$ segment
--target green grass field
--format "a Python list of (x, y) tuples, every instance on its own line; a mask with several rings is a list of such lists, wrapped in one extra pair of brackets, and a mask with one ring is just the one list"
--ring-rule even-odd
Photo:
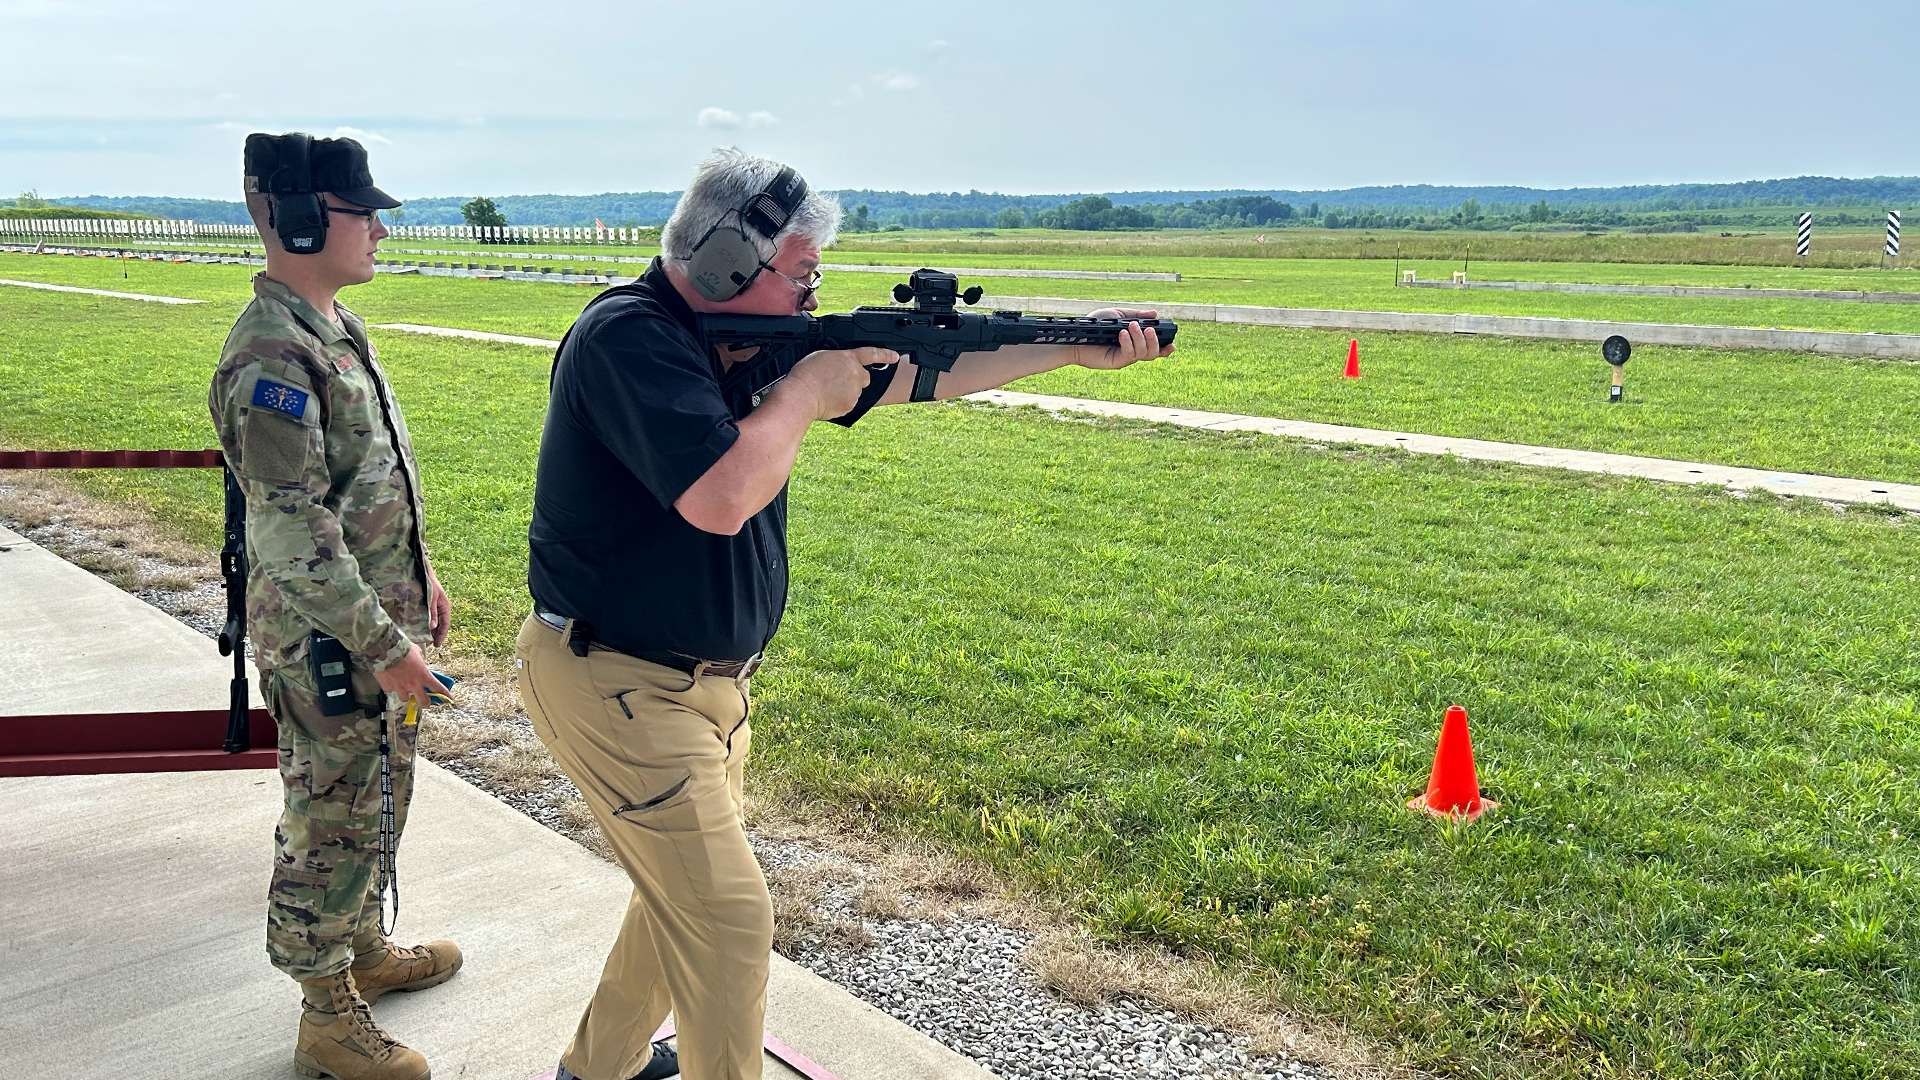
[[(851, 431), (823, 430), (808, 439), (793, 484), (794, 600), (771, 665), (756, 682), (756, 785), (863, 814), (876, 825), (979, 854), (1075, 905), (1098, 934), (1218, 959), (1303, 1013), (1334, 1018), (1422, 1068), (1459, 1077), (1903, 1077), (1920, 1075), (1915, 833), (1920, 831), (1914, 611), (1920, 570), (1909, 517), (1643, 482), (1117, 422), (1064, 423), (1030, 412), (951, 406), (884, 409)], [(0, 446), (210, 446), (204, 388), (221, 339), (247, 293), (243, 268), (137, 265), (126, 283), (104, 261), (7, 258), (0, 273), (211, 299), (187, 308), (0, 287)], [(547, 350), (375, 332), (420, 451), (437, 569), (456, 599), (456, 646), (502, 659), (524, 610), (525, 529), (549, 355)], [(1479, 342), (1434, 364), (1410, 335), (1368, 346), (1369, 378), (1301, 392), (1294, 401), (1419, 419), (1456, 389), (1514, 430), (1553, 430), (1522, 403), (1563, 359), (1537, 344)], [(1913, 429), (1892, 406), (1885, 430), (1841, 428), (1803, 404), (1754, 418), (1732, 410), (1738, 370), (1679, 383), (1671, 403), (1584, 407), (1623, 440), (1677, 427), (1716, 447), (1755, 424), (1865, 459)], [(386, 276), (348, 295), (370, 317), (558, 336), (589, 289)], [(1211, 327), (1172, 363), (1103, 377), (1104, 392), (1255, 393), (1230, 370), (1255, 363), (1272, 382), (1303, 382), (1331, 336)], [(1466, 828), (1411, 815), (1444, 706), (1469, 707), (1485, 787), (1504, 807)], [(139, 501), (210, 545), (216, 541), (217, 483), (204, 472), (86, 474), (92, 488)], [(1910, 390), (1856, 380), (1909, 368), (1726, 353), (1823, 402)], [(1709, 358), (1650, 356), (1635, 386), (1672, 367), (1710, 368)], [(1599, 364), (1581, 360), (1576, 390), (1597, 401)], [(828, 297), (835, 307), (889, 281), (879, 275)], [(1501, 379), (1460, 379), (1453, 363), (1473, 365)]]
[[(1076, 232), (1039, 229), (912, 231), (842, 235), (838, 249), (844, 252), (867, 252), (905, 263), (928, 253), (954, 259), (990, 254), (1031, 256), (1224, 257), (1254, 260), (1317, 259), (1362, 260), (1393, 259), (1397, 249), (1408, 258), (1458, 263), (1469, 244), (1476, 259), (1517, 262), (1624, 263), (1685, 266), (1706, 265), (1784, 267), (1797, 264), (1792, 226), (1759, 229), (1743, 228), (1726, 237), (1711, 229), (1689, 234), (1637, 234), (1621, 232), (1557, 232), (1378, 230), (1301, 228), (1119, 232)], [(1877, 228), (1817, 226), (1810, 265), (1838, 269), (1870, 268), (1882, 264), (1882, 235)]]
[[(1189, 322), (1175, 359), (1114, 373), (1069, 369), (1021, 381), (1015, 389), (1304, 420), (1907, 482), (1920, 480), (1920, 365), (1766, 352), (1642, 347), (1629, 365), (1626, 403), (1605, 405), (1608, 370), (1590, 344), (1417, 334), (1360, 333), (1364, 377), (1357, 381), (1340, 378), (1348, 334)], [(558, 339), (594, 290), (590, 287), (382, 275), (350, 295), (354, 308), (374, 322), (415, 322)], [(134, 263), (125, 281), (112, 261), (0, 255), (0, 276), (210, 299), (232, 312), (249, 296), (247, 268)], [(821, 297), (826, 311), (882, 301), (893, 280), (886, 275), (830, 274)]]
[[(1812, 300), (1696, 299), (1395, 288), (1395, 268), (1412, 269), (1424, 280), (1450, 280), (1460, 261), (1392, 260), (1389, 245), (1384, 259), (1205, 257), (1163, 254), (1111, 255), (1092, 239), (1059, 253), (1022, 254), (992, 248), (968, 253), (864, 250), (857, 245), (876, 242), (869, 236), (846, 238), (826, 261), (911, 267), (920, 261), (991, 268), (1069, 269), (1174, 272), (1184, 275), (1181, 282), (1123, 282), (1062, 279), (982, 278), (977, 282), (995, 294), (1087, 297), (1142, 302), (1224, 303), (1295, 307), (1521, 315), (1920, 334), (1920, 306)], [(1628, 262), (1480, 261), (1468, 268), (1474, 279), (1920, 292), (1920, 271), (1741, 265), (1656, 265)], [(637, 265), (603, 262), (597, 255), (653, 255), (655, 248), (592, 248), (551, 245), (513, 250), (569, 252), (576, 257), (564, 264), (618, 274), (634, 274)], [(453, 261), (452, 250), (481, 251), (481, 246), (445, 241), (388, 242), (388, 258)], [(458, 257), (460, 262), (508, 263), (504, 252)], [(852, 289), (884, 296), (888, 281), (878, 274), (874, 282)], [(942, 234), (946, 247), (963, 245), (951, 234)], [(437, 254), (402, 254), (399, 248), (431, 250)]]

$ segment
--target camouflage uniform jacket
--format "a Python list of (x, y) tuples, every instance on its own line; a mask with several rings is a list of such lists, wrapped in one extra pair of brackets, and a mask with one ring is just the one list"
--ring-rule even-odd
[(308, 632), (317, 628), (341, 640), (360, 662), (376, 672), (394, 664), (428, 631), (428, 591), (418, 472), (407, 430), (361, 319), (337, 305), (343, 329), (280, 283), (260, 274), (253, 278), (255, 297), (231, 330), (209, 390), (209, 405), (225, 457), (236, 469), (247, 502), (248, 622), (260, 668), (272, 669), (304, 660)]

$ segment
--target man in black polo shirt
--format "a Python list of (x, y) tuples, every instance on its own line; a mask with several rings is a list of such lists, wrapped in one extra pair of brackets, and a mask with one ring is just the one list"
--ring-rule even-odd
[[(598, 296), (571, 328), (557, 355), (538, 466), (528, 579), (535, 606), (517, 641), (521, 693), (536, 731), (580, 791), (635, 889), (623, 926), (558, 1072), (558, 1080), (621, 1080), (672, 1075), (674, 1052), (650, 1039), (671, 1010), (685, 1072), (696, 1080), (759, 1077), (772, 919), (769, 895), (741, 824), (743, 763), (749, 747), (748, 684), (784, 612), (787, 582), (786, 485), (803, 436), (818, 419), (850, 426), (874, 406), (908, 401), (913, 378), (895, 378), (896, 354), (880, 349), (817, 352), (800, 359), (773, 349), (728, 352), (703, 346), (696, 333), (696, 312), (790, 315), (815, 309), (821, 249), (833, 241), (840, 208), (780, 164), (729, 150), (704, 160), (662, 235), (663, 252), (637, 283)], [(971, 393), (1069, 363), (1110, 369), (1171, 352), (1135, 324), (1117, 347), (1021, 346), (964, 355), (938, 385), (941, 398)], [(1154, 312), (1112, 309), (1098, 315), (1148, 319)]]

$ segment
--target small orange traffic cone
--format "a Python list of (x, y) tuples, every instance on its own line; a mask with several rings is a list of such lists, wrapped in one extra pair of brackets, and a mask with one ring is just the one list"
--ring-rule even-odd
[(1344, 377), (1349, 378), (1360, 378), (1358, 340), (1353, 338), (1350, 342)]
[(1498, 802), (1481, 798), (1468, 729), (1466, 709), (1456, 705), (1447, 708), (1426, 793), (1409, 801), (1408, 807), (1441, 817), (1458, 816), (1471, 820), (1489, 808), (1497, 808)]

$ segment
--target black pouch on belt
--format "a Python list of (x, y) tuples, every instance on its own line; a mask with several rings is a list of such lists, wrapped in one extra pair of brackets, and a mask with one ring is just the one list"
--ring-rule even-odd
[(315, 631), (309, 636), (308, 649), (311, 671), (318, 693), (322, 715), (329, 716), (345, 715), (359, 710), (360, 706), (354, 699), (351, 684), (351, 658), (348, 650), (337, 638)]

